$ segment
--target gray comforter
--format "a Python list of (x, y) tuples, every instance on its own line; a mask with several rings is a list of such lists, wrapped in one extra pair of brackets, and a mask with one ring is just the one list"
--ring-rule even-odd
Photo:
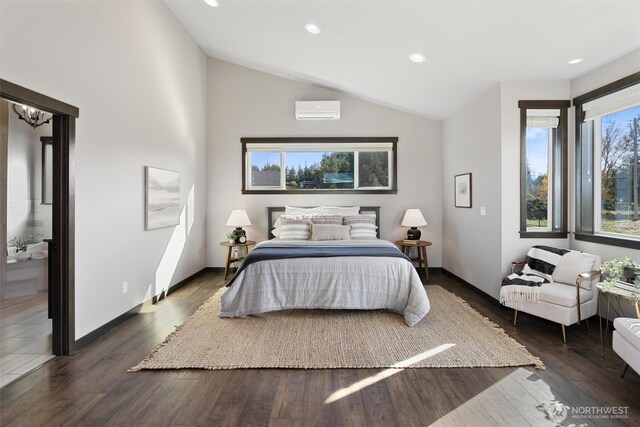
[[(412, 264), (406, 259), (398, 257), (344, 256), (340, 257), (294, 258), (276, 259), (255, 262), (238, 273), (232, 286), (223, 294), (220, 317), (234, 317), (288, 309), (386, 309), (403, 315), (406, 323), (410, 326), (416, 325), (428, 312), (430, 307), (425, 290)], [(279, 247), (296, 245), (303, 247), (351, 246), (396, 248), (393, 244), (384, 240), (319, 242), (315, 241), (277, 241), (260, 242), (256, 247)]]

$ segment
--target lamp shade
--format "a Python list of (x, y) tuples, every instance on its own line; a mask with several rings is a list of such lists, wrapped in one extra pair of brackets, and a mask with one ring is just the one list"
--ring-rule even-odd
[(250, 226), (251, 224), (250, 220), (245, 210), (232, 210), (231, 214), (225, 226), (241, 227), (246, 226)]
[(415, 227), (426, 226), (427, 222), (419, 209), (407, 209), (403, 219), (401, 225), (407, 227)]

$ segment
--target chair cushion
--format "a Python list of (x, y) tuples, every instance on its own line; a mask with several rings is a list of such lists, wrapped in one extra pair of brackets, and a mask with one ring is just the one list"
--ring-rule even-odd
[[(552, 283), (545, 283), (540, 286), (539, 295), (539, 300), (542, 301), (566, 307), (574, 307), (577, 305), (576, 296), (576, 289), (575, 285), (567, 285), (567, 284), (551, 282)], [(593, 292), (591, 291), (580, 288), (580, 298), (581, 304), (593, 298)]]
[[(574, 285), (579, 274), (589, 272), (593, 269), (595, 261), (595, 256), (575, 251), (571, 251), (563, 255), (558, 262), (552, 276), (554, 282), (564, 283)], [(591, 281), (584, 281), (581, 286), (587, 289), (591, 290)]]
[(629, 318), (625, 318), (619, 317), (614, 320), (614, 327), (620, 334), (623, 337), (632, 344), (640, 351), (640, 319)]

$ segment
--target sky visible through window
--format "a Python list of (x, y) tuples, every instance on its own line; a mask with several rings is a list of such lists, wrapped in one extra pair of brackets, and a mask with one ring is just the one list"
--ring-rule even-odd
[(615, 113), (602, 117), (603, 127), (609, 122), (614, 121), (620, 126), (625, 126), (625, 131), (629, 130), (627, 126), (632, 125), (633, 121), (633, 118), (640, 116), (640, 106), (635, 107)]
[[(307, 166), (315, 164), (319, 164), (324, 153), (320, 152), (286, 152), (286, 167), (290, 167), (292, 166), (296, 168), (300, 167), (304, 168), (306, 162)], [(252, 165), (262, 168), (267, 164), (280, 165), (280, 152), (253, 152), (251, 156), (251, 161)]]
[(526, 132), (527, 150), (527, 161), (531, 170), (532, 170), (534, 178), (540, 175), (546, 175), (548, 168), (548, 135), (549, 129), (545, 128), (527, 128)]
[[(546, 174), (548, 166), (548, 130), (544, 128), (527, 128), (527, 160), (534, 177)], [(623, 126), (625, 131), (628, 130), (627, 126), (632, 123), (633, 118), (640, 116), (640, 106), (632, 108), (608, 115), (602, 117), (602, 125), (603, 129), (609, 122), (615, 121), (619, 126)]]
[(280, 165), (280, 152), (252, 152), (251, 155), (251, 160), (252, 166), (256, 166), (262, 169), (266, 164), (275, 165)]

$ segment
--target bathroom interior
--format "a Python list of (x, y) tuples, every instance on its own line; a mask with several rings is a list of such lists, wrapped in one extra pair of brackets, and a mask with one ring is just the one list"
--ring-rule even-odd
[(0, 257), (3, 271), (0, 287), (0, 388), (8, 384), (53, 357), (51, 349), (52, 322), (49, 317), (48, 244), (45, 240), (52, 236), (52, 126), (49, 114), (1, 100), (0, 119), (2, 126), (2, 208), (0, 213), (6, 248)]

